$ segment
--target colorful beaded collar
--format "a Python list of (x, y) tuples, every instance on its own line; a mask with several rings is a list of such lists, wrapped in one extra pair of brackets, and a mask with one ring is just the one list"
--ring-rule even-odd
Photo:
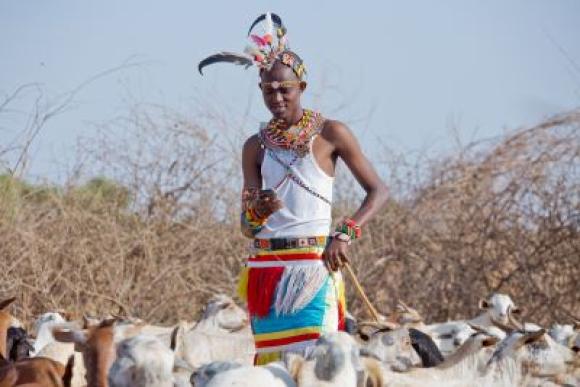
[(268, 124), (261, 131), (261, 138), (267, 148), (280, 148), (294, 151), (298, 157), (305, 157), (310, 152), (310, 141), (313, 136), (318, 133), (324, 120), (321, 114), (304, 108), (302, 117), (298, 123), (288, 128), (284, 128), (284, 121), (276, 119), (270, 120)]

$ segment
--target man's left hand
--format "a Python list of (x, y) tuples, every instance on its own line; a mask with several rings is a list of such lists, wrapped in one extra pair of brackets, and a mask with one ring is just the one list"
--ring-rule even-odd
[(348, 242), (342, 241), (336, 239), (332, 239), (331, 243), (327, 247), (324, 253), (324, 258), (327, 266), (331, 271), (336, 271), (343, 267), (345, 262), (349, 262), (348, 255), (347, 256)]

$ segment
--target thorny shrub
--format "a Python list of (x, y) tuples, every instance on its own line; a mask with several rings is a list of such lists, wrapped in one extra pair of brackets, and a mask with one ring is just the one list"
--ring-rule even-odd
[[(238, 218), (240, 177), (239, 156), (195, 121), (161, 109), (156, 112), (137, 111), (103, 129), (98, 138), (82, 143), (83, 165), (91, 165), (90, 174), (108, 176), (83, 185), (74, 180), (58, 188), (42, 186), (42, 196), (29, 185), (20, 197), (13, 185), (21, 182), (2, 179), (0, 198), (0, 297), (18, 296), (16, 315), (27, 321), (45, 310), (65, 310), (80, 314), (124, 313), (138, 316), (152, 322), (171, 322), (181, 319), (194, 319), (204, 302), (215, 292), (235, 295), (236, 279), (246, 253), (247, 240), (239, 233)], [(366, 227), (363, 238), (351, 247), (351, 260), (366, 291), (383, 313), (390, 312), (399, 298), (418, 309), (429, 322), (476, 315), (477, 300), (497, 291), (508, 294), (524, 309), (524, 320), (543, 324), (580, 318), (580, 113), (572, 112), (492, 141), (480, 141), (450, 155), (412, 166), (399, 156), (376, 167), (388, 171), (387, 182), (392, 192), (388, 206)], [(334, 216), (349, 213), (360, 203), (360, 196), (340, 194)], [(350, 310), (363, 318), (366, 311), (352, 288), (347, 286)]]

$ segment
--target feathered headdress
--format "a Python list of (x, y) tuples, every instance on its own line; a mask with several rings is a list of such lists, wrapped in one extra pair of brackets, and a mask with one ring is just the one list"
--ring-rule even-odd
[[(206, 66), (216, 63), (222, 62), (238, 64), (248, 68), (254, 65), (261, 69), (270, 69), (277, 59), (291, 68), (301, 80), (306, 72), (303, 62), (297, 54), (289, 50), (286, 33), (287, 31), (280, 17), (273, 13), (268, 12), (259, 16), (252, 24), (249, 29), (248, 34), (251, 44), (247, 46), (243, 54), (223, 51), (203, 59), (198, 65), (199, 72), (203, 75), (202, 69)], [(263, 35), (253, 34), (252, 32), (256, 26), (262, 22), (263, 31)]]

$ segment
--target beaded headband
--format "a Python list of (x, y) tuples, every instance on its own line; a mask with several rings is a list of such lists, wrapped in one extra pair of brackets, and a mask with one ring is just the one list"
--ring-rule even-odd
[[(277, 60), (291, 68), (298, 78), (302, 80), (306, 72), (304, 64), (301, 58), (295, 53), (289, 49), (286, 32), (286, 28), (278, 15), (269, 12), (259, 16), (251, 25), (247, 35), (253, 44), (247, 46), (243, 54), (223, 51), (210, 56), (202, 60), (198, 65), (198, 71), (203, 75), (202, 69), (206, 66), (216, 63), (222, 62), (231, 63), (244, 66), (248, 68), (254, 65), (260, 69), (260, 72), (264, 70), (270, 70)], [(263, 21), (263, 35), (251, 34), (255, 27)]]

